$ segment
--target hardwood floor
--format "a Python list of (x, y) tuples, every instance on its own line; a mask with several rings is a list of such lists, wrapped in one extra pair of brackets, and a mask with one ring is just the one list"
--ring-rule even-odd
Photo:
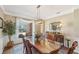
[(17, 45), (16, 45), (13, 47), (7, 50), (5, 50), (4, 49), (3, 54), (23, 54), (23, 44), (19, 44)]
[[(23, 44), (18, 44), (16, 45), (10, 49), (6, 50), (4, 50), (3, 54), (23, 54)], [(59, 52), (59, 54), (67, 54), (68, 49), (66, 47), (62, 47)], [(35, 52), (34, 54), (36, 54)]]

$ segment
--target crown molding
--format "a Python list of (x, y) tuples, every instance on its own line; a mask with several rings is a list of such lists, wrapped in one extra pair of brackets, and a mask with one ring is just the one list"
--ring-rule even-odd
[(4, 5), (0, 5), (0, 7), (4, 14), (7, 14), (7, 12), (6, 12), (4, 7), (2, 6)]
[(61, 12), (60, 14), (56, 14), (53, 16), (52, 16), (45, 18), (45, 20), (52, 19), (52, 18), (61, 16), (66, 15), (72, 13), (74, 13), (74, 10), (78, 9), (76, 8), (72, 9), (70, 9), (66, 11)]
[(17, 15), (7, 12), (6, 11), (6, 10), (3, 5), (0, 5), (0, 7), (4, 14), (7, 15), (16, 16), (14, 17), (22, 18), (28, 20), (34, 20), (36, 19), (32, 17), (20, 16), (22, 15)]

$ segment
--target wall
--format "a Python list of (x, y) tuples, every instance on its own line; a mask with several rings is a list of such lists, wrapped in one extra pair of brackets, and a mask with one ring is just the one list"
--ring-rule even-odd
[[(0, 17), (4, 19), (4, 13), (2, 11), (0, 7)], [(0, 27), (0, 38), (2, 35), (2, 29)]]
[[(3, 44), (2, 33), (2, 29), (0, 27), (0, 55), (3, 51)], [(4, 14), (1, 9), (0, 7), (0, 17), (4, 18)]]
[[(77, 40), (78, 41), (78, 45), (79, 44), (79, 13), (79, 9), (76, 9), (74, 12), (74, 19), (75, 25), (74, 23), (75, 27), (75, 31), (73, 32), (75, 32), (75, 36), (74, 40)], [(79, 52), (79, 45), (78, 46), (76, 50), (74, 50)]]
[[(64, 44), (67, 48), (67, 43), (66, 38), (70, 39), (71, 40), (70, 43), (69, 48), (71, 46), (73, 41), (75, 41), (75, 40), (79, 42), (78, 38), (79, 40), (79, 10), (74, 10), (73, 13), (71, 13), (60, 16), (49, 19), (45, 21), (45, 31), (51, 31), (49, 27), (49, 24), (53, 22), (58, 22), (59, 20), (62, 24), (62, 30), (61, 31), (65, 37)], [(79, 45), (75, 51), (76, 52), (78, 52), (79, 54)]]

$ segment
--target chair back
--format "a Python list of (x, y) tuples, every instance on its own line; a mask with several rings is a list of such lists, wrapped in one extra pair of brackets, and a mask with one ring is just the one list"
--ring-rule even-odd
[(24, 35), (23, 34), (19, 34), (19, 38), (24, 38)]
[(26, 45), (26, 41), (23, 37), (22, 41), (23, 39), (24, 48)]
[(78, 46), (78, 42), (76, 41), (74, 41), (71, 47), (70, 49), (69, 47), (68, 54), (72, 54), (77, 46)]
[(72, 47), (68, 49), (68, 54), (73, 54), (73, 53), (75, 49), (76, 48)]
[(47, 37), (48, 40), (50, 40), (54, 41), (54, 36), (52, 34), (48, 34)]
[(25, 46), (25, 42), (24, 35), (23, 34), (19, 34), (19, 38), (22, 38), (24, 46)]
[(28, 54), (32, 54), (32, 46), (30, 42), (28, 41), (30, 40), (26, 40), (26, 53)]

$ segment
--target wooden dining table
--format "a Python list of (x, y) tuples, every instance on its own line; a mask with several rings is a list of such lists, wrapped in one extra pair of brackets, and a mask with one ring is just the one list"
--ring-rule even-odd
[(53, 52), (60, 49), (61, 46), (59, 42), (53, 41), (52, 42), (40, 40), (42, 41), (39, 43), (32, 44), (32, 41), (31, 43), (34, 48), (38, 51), (40, 52), (38, 53), (45, 54), (50, 54), (48, 53)]

